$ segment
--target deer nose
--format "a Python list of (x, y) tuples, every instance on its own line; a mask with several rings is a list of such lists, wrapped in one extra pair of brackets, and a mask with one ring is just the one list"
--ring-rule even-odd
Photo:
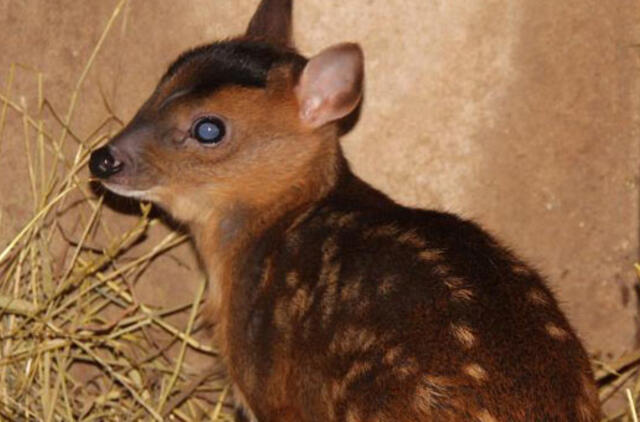
[(115, 158), (110, 146), (105, 146), (93, 152), (89, 162), (89, 167), (92, 174), (96, 177), (101, 179), (105, 179), (121, 171), (123, 167), (123, 162)]

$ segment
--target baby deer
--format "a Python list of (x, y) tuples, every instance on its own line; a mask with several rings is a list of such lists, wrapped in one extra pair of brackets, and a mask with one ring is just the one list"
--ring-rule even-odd
[(178, 57), (132, 121), (106, 146), (92, 153), (90, 169), (108, 189), (118, 194), (155, 202), (189, 227), (211, 283), (207, 318), (214, 323), (214, 335), (235, 390), (234, 398), (249, 420), (297, 422), (326, 421), (479, 421), (597, 421), (600, 413), (598, 398), (587, 354), (540, 276), (473, 223), (445, 213), (402, 207), (358, 178), (350, 170), (339, 145), (339, 122), (357, 109), (363, 94), (363, 53), (357, 44), (337, 44), (308, 59), (296, 52), (291, 37), (291, 0), (263, 0), (243, 36), (196, 48)]

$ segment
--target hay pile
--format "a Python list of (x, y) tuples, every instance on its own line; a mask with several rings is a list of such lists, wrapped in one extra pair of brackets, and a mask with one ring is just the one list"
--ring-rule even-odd
[[(7, 245), (0, 247), (0, 419), (12, 421), (199, 420), (232, 421), (229, 408), (224, 404), (229, 388), (215, 371), (202, 371), (190, 366), (184, 358), (190, 348), (213, 356), (216, 352), (192, 336), (205, 289), (204, 279), (191, 302), (171, 309), (154, 308), (138, 301), (132, 287), (133, 281), (154, 264), (154, 259), (186, 241), (186, 236), (175, 231), (155, 245), (145, 238), (148, 229), (159, 222), (149, 217), (151, 206), (142, 206), (138, 222), (124, 232), (113, 232), (103, 219), (104, 198), (92, 192), (85, 170), (90, 151), (110, 137), (120, 121), (110, 112), (91, 135), (84, 139), (79, 138), (69, 126), (77, 106), (79, 92), (109, 31), (124, 4), (123, 0), (115, 10), (78, 81), (63, 119), (45, 99), (42, 73), (17, 65), (11, 66), (5, 91), (0, 94), (0, 145), (20, 140), (3, 136), (8, 125), (23, 127), (23, 143), (28, 165), (29, 180), (16, 189), (29, 189), (33, 200), (32, 217)], [(38, 86), (37, 110), (30, 114), (18, 93), (12, 93), (14, 78), (23, 74), (35, 76)], [(81, 235), (71, 239), (60, 224), (61, 220), (76, 221)], [(166, 318), (181, 312), (188, 314), (186, 326), (176, 327)], [(160, 329), (174, 338), (160, 347), (154, 332)], [(91, 244), (94, 237), (107, 238), (106, 247), (98, 249)], [(169, 359), (166, 351), (171, 347), (176, 350)], [(138, 256), (128, 253), (134, 245)], [(57, 128), (47, 123), (56, 120)]]
[[(205, 288), (203, 280), (192, 301), (171, 309), (154, 308), (137, 301), (131, 283), (153, 265), (154, 259), (188, 240), (175, 231), (156, 244), (144, 237), (149, 228), (159, 222), (149, 217), (150, 206), (142, 206), (138, 222), (124, 232), (113, 232), (103, 220), (104, 198), (91, 191), (85, 168), (90, 151), (110, 137), (120, 120), (110, 112), (91, 135), (81, 140), (69, 126), (77, 106), (79, 92), (95, 59), (124, 4), (124, 0), (117, 6), (72, 92), (70, 106), (62, 118), (45, 99), (42, 73), (16, 65), (11, 67), (5, 91), (0, 94), (0, 145), (19, 140), (2, 138), (6, 124), (22, 125), (24, 149), (28, 163), (29, 180), (19, 187), (29, 189), (33, 199), (33, 211), (30, 219), (11, 241), (0, 247), (0, 417), (10, 421), (199, 420), (232, 421), (230, 409), (225, 403), (230, 388), (214, 370), (202, 372), (190, 366), (184, 359), (188, 349), (215, 356), (215, 351), (195, 339), (193, 333)], [(606, 401), (624, 391), (629, 403), (608, 420), (637, 421), (632, 404), (640, 394), (639, 352), (609, 364), (594, 362), (601, 385), (601, 398)], [(35, 75), (38, 85), (37, 110), (31, 114), (12, 92), (13, 79), (20, 71)], [(150, 328), (159, 329), (173, 337), (168, 344), (177, 350), (170, 360), (150, 332)], [(74, 219), (80, 226), (78, 238), (69, 238), (58, 222), (65, 219)], [(176, 327), (166, 319), (180, 312), (188, 314), (186, 326)], [(104, 248), (96, 249), (90, 241), (98, 235), (108, 239)], [(134, 245), (146, 251), (133, 258), (128, 253)], [(58, 127), (47, 124), (53, 117)]]

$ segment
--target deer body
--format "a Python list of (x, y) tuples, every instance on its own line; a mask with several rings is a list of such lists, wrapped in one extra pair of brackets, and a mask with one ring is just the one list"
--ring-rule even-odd
[(189, 225), (211, 283), (207, 316), (214, 323), (214, 336), (235, 387), (236, 400), (250, 418), (261, 422), (362, 421), (598, 421), (598, 399), (586, 353), (540, 277), (476, 225), (449, 214), (402, 207), (357, 178), (350, 170), (338, 143), (338, 122), (357, 108), (362, 94), (363, 56), (356, 44), (340, 44), (306, 60), (291, 47), (291, 0), (263, 0), (243, 38), (216, 43), (188, 52), (177, 60), (130, 124), (106, 147), (93, 153), (90, 170), (110, 189), (119, 194), (154, 201)]
[[(356, 178), (346, 169), (331, 194), (301, 214), (288, 215), (253, 241), (236, 263), (233, 292), (230, 296), (227, 339), (230, 368), (249, 403), (260, 403), (252, 408), (259, 421), (285, 420), (298, 421), (569, 421), (596, 420), (597, 400), (586, 355), (546, 287), (537, 275), (473, 224), (451, 215), (400, 207)], [(281, 420), (280, 412), (296, 416)]]

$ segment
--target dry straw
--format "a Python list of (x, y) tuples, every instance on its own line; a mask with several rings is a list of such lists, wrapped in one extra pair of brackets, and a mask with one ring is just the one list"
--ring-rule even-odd
[[(127, 2), (123, 0), (118, 3), (71, 93), (68, 110), (60, 117), (45, 98), (42, 73), (17, 64), (11, 66), (6, 84), (0, 95), (0, 148), (17, 138), (4, 136), (7, 125), (22, 127), (24, 148), (28, 169), (27, 187), (33, 198), (32, 217), (7, 244), (0, 247), (0, 419), (12, 421), (67, 421), (200, 420), (231, 421), (230, 408), (224, 403), (229, 387), (217, 371), (199, 371), (186, 361), (188, 349), (214, 356), (216, 351), (194, 338), (193, 333), (205, 289), (204, 279), (189, 303), (170, 309), (153, 308), (137, 300), (130, 283), (154, 264), (154, 259), (188, 240), (181, 233), (171, 233), (155, 245), (145, 238), (148, 228), (159, 223), (149, 217), (150, 206), (142, 206), (138, 222), (122, 233), (113, 233), (103, 219), (104, 199), (91, 191), (85, 169), (90, 151), (109, 137), (109, 127), (120, 120), (110, 112), (91, 135), (82, 140), (70, 126), (86, 79), (103, 45)], [(21, 74), (35, 75), (38, 87), (37, 110), (33, 113), (12, 93), (15, 80)], [(166, 342), (178, 350), (171, 360), (151, 333), (152, 329), (165, 331), (174, 340)], [(59, 222), (71, 217), (82, 227), (77, 238), (68, 239)], [(98, 250), (90, 242), (97, 231), (108, 237), (107, 246)], [(174, 326), (167, 318), (181, 312), (189, 316), (185, 327)], [(75, 370), (80, 365), (91, 368), (91, 377), (87, 379), (85, 370)], [(133, 245), (140, 255), (131, 258)], [(52, 119), (58, 127), (48, 124)]]
[[(156, 244), (151, 244), (144, 235), (157, 221), (149, 218), (150, 207), (142, 206), (139, 221), (123, 233), (112, 233), (102, 218), (103, 200), (89, 190), (89, 181), (82, 176), (90, 151), (109, 137), (106, 127), (120, 120), (109, 111), (103, 122), (89, 137), (82, 139), (70, 127), (77, 105), (79, 94), (102, 46), (126, 4), (126, 0), (120, 0), (71, 93), (69, 108), (61, 119), (44, 96), (42, 73), (16, 64), (10, 67), (4, 92), (0, 92), (0, 147), (13, 140), (2, 137), (8, 122), (23, 126), (24, 144), (29, 176), (28, 186), (33, 198), (33, 216), (8, 243), (0, 248), (0, 419), (12, 421), (75, 421), (196, 420), (229, 421), (233, 419), (225, 403), (230, 388), (215, 370), (198, 372), (185, 361), (186, 352), (190, 349), (213, 355), (215, 351), (193, 338), (194, 327), (205, 289), (203, 280), (191, 302), (171, 309), (156, 309), (139, 302), (132, 291), (130, 282), (153, 265), (154, 259), (187, 241), (183, 234), (173, 232)], [(625, 398), (624, 404), (608, 421), (637, 421), (635, 403), (640, 395), (640, 352), (634, 352), (611, 363), (594, 362), (602, 400), (607, 403), (612, 397)], [(38, 88), (38, 109), (34, 115), (15, 99), (12, 89), (18, 72), (35, 74)], [(72, 201), (77, 202), (74, 215), (83, 226), (78, 240), (66, 239), (58, 223), (71, 208), (64, 205)], [(162, 330), (174, 338), (171, 344), (178, 348), (176, 357), (170, 360), (149, 334), (150, 327)], [(107, 246), (99, 251), (87, 243), (99, 228), (109, 236)], [(95, 369), (92, 379), (78, 379), (72, 368), (81, 363)], [(175, 327), (166, 318), (181, 312), (189, 314), (186, 327)], [(122, 258), (134, 245), (146, 247), (146, 252), (132, 260)], [(44, 117), (48, 113), (57, 123), (61, 133), (56, 136)], [(67, 142), (71, 137), (76, 143), (75, 153), (70, 154)], [(105, 309), (116, 309), (118, 317), (106, 318)], [(66, 253), (60, 259), (59, 242), (61, 238)]]

